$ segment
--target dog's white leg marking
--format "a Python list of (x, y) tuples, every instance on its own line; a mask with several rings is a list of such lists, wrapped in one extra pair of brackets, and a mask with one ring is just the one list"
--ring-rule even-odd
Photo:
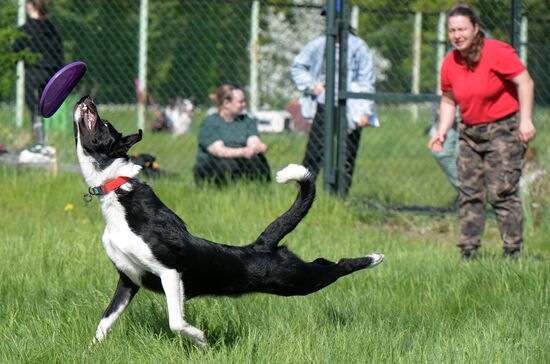
[(184, 319), (184, 289), (180, 274), (175, 270), (168, 270), (161, 275), (161, 281), (166, 296), (169, 316), (169, 324), (170, 328), (174, 333), (183, 334), (195, 341), (201, 348), (207, 348), (207, 342), (204, 333), (200, 330), (193, 326), (188, 324)]
[(139, 286), (130, 281), (130, 280), (126, 275), (121, 274), (113, 297), (100, 322), (97, 328), (94, 343), (103, 341), (114, 325), (117, 320), (128, 306), (135, 295), (139, 290)]
[(101, 319), (96, 331), (95, 340), (99, 342), (103, 341), (114, 325), (116, 321), (120, 316), (129, 304), (131, 299), (127, 297), (121, 304), (117, 309), (108, 316)]

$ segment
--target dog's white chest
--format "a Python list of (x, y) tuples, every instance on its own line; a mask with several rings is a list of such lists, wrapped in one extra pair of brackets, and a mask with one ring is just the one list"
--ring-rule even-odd
[(118, 269), (123, 272), (137, 285), (141, 285), (141, 278), (144, 273), (148, 272), (159, 276), (163, 266), (156, 260), (148, 245), (144, 242), (142, 238), (132, 232), (126, 220), (123, 208), (114, 196), (106, 196), (102, 201), (102, 210), (106, 220), (106, 227), (103, 236), (103, 244), (109, 258)]

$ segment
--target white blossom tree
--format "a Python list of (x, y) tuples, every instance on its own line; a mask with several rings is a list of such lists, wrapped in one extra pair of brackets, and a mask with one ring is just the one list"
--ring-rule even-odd
[[(319, 8), (307, 8), (295, 7), (287, 8), (288, 12), (283, 12), (281, 8), (269, 5), (263, 14), (264, 27), (260, 30), (259, 65), (259, 84), (262, 108), (276, 107), (281, 108), (285, 106), (288, 101), (299, 96), (299, 93), (292, 82), (290, 74), (290, 67), (294, 58), (305, 44), (315, 37), (323, 34), (325, 27), (325, 20), (320, 14)], [(321, 5), (323, 1), (319, 0), (317, 5)]]

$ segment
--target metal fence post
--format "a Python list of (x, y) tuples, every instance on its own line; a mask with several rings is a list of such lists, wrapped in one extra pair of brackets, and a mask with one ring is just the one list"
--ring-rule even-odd
[[(414, 32), (413, 53), (412, 76), (412, 80), (411, 93), (416, 95), (419, 94), (420, 88), (420, 69), (421, 59), (422, 21), (422, 13), (416, 11), (414, 21)], [(413, 121), (416, 122), (418, 119), (418, 104), (414, 103), (411, 108)]]
[(441, 79), (441, 68), (443, 60), (445, 56), (446, 45), (445, 40), (446, 29), (445, 28), (446, 16), (444, 12), (440, 12), (439, 14), (437, 30), (437, 42), (436, 65), (436, 87), (435, 92), (439, 94)]
[(137, 128), (143, 129), (145, 125), (147, 96), (147, 50), (148, 16), (148, 0), (141, 0), (140, 7), (139, 38), (139, 52), (138, 59), (139, 67), (138, 74), (139, 84), (137, 92), (138, 107), (137, 124)]
[(338, 25), (339, 52), (338, 73), (338, 104), (336, 120), (337, 131), (336, 134), (336, 183), (337, 191), (340, 197), (345, 197), (345, 174), (346, 152), (346, 136), (347, 120), (346, 113), (347, 69), (348, 37), (349, 33), (348, 8), (348, 0), (341, 0), (341, 10)]
[[(24, 61), (21, 60), (17, 62), (16, 69), (16, 97), (15, 116), (16, 128), (22, 128), (23, 124), (24, 112), (24, 103), (25, 91), (24, 87), (25, 81), (25, 72)], [(17, 22), (18, 26), (22, 26), (26, 20), (26, 0), (19, 0), (18, 7), (18, 11)]]
[(521, 12), (521, 0), (512, 0), (511, 15), (511, 22), (510, 37), (512, 45), (519, 54), (520, 40), (520, 34)]
[(259, 0), (254, 0), (252, 4), (251, 15), (251, 23), (249, 51), (250, 53), (250, 73), (249, 77), (250, 93), (250, 100), (249, 104), (251, 113), (254, 113), (258, 111), (259, 100), (258, 85), (258, 61), (259, 17), (260, 5)]
[(351, 28), (358, 29), (359, 23), (359, 16), (360, 10), (358, 6), (356, 5), (354, 5), (351, 10), (350, 21)]
[(335, 181), (333, 169), (334, 159), (334, 125), (335, 77), (335, 47), (337, 31), (336, 24), (336, 0), (327, 0), (327, 23), (326, 38), (325, 55), (326, 71), (325, 94), (324, 147), (324, 189), (328, 192), (335, 193)]
[(528, 38), (528, 20), (526, 16), (522, 16), (521, 18), (520, 37), (520, 50), (519, 52), (520, 58), (524, 64), (525, 65), (527, 65), (527, 60)]

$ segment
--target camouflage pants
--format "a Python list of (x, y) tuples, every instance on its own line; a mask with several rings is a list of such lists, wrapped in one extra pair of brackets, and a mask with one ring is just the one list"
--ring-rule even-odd
[(518, 191), (526, 145), (520, 141), (518, 132), (519, 118), (517, 112), (496, 122), (472, 126), (459, 125), (459, 154), (457, 162), (458, 182), (460, 192), (459, 198), (460, 239), (459, 246), (464, 250), (476, 250), (480, 245), (485, 223), (485, 209), (488, 198), (496, 214), (497, 222), (504, 248), (508, 252), (520, 251), (522, 243), (522, 234), (523, 214)]

